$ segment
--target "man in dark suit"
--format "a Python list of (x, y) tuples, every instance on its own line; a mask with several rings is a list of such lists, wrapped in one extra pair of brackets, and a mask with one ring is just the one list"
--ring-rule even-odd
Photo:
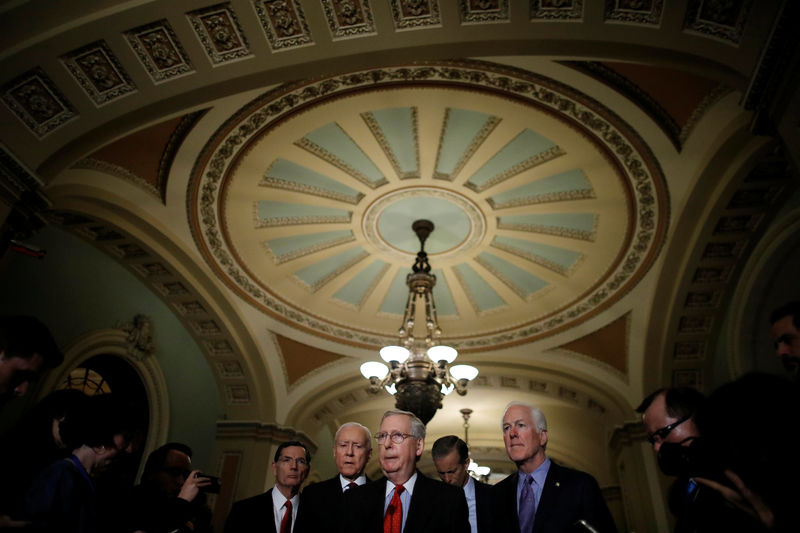
[(470, 464), (469, 451), (466, 442), (454, 435), (449, 435), (440, 438), (435, 441), (431, 451), (434, 464), (441, 480), (449, 484), (463, 489), (468, 504), (469, 518), (472, 533), (487, 533), (491, 531), (491, 514), (490, 485), (481, 482), (471, 477), (468, 469)]
[(466, 500), (462, 490), (426, 477), (416, 470), (416, 464), (424, 449), (425, 426), (414, 414), (404, 411), (387, 411), (383, 416), (376, 439), (378, 443), (380, 464), (385, 477), (349, 491), (345, 494), (345, 512), (344, 531), (353, 532), (374, 533), (382, 531), (386, 533), (470, 533)]
[(518, 471), (495, 485), (492, 490), (494, 532), (500, 533), (559, 533), (571, 531), (592, 531), (581, 526), (581, 521), (601, 533), (616, 533), (616, 527), (595, 479), (589, 474), (561, 466), (550, 460), (545, 453), (548, 438), (546, 419), (540, 410), (527, 404), (512, 402), (506, 409), (502, 419), (503, 437), (508, 457), (516, 463)]
[(369, 481), (364, 472), (372, 450), (370, 430), (357, 422), (349, 422), (342, 425), (335, 434), (333, 454), (338, 474), (332, 478), (306, 487), (302, 494), (306, 530), (310, 532), (329, 531), (331, 522), (340, 523), (345, 491), (365, 484)]
[(268, 533), (293, 533), (293, 531), (302, 529), (302, 515), (299, 511), (302, 503), (300, 498), (299, 489), (309, 472), (310, 455), (306, 447), (298, 441), (289, 441), (280, 444), (275, 454), (272, 467), (276, 482), (273, 488), (262, 494), (234, 503), (225, 523), (224, 533), (249, 533), (253, 531), (264, 531)]

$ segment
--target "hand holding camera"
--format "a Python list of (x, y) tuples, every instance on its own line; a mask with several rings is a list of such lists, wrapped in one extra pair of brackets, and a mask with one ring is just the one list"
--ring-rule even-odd
[(190, 502), (196, 498), (199, 492), (218, 493), (220, 488), (220, 482), (219, 478), (201, 473), (199, 470), (194, 470), (189, 474), (179, 492), (178, 497)]

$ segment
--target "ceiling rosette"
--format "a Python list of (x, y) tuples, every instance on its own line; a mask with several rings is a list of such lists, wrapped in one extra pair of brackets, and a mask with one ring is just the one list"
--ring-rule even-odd
[(270, 315), (316, 335), (359, 346), (376, 347), (392, 342), (408, 295), (405, 280), (419, 245), (410, 222), (427, 217), (437, 226), (425, 246), (438, 281), (434, 293), (446, 342), (466, 351), (524, 343), (557, 332), (608, 307), (638, 282), (653, 262), (663, 242), (667, 224), (668, 198), (661, 170), (647, 146), (620, 117), (577, 90), (536, 74), (480, 62), (446, 62), (366, 70), (284, 86), (258, 97), (236, 113), (210, 139), (196, 163), (190, 185), (189, 217), (201, 253), (220, 279), (251, 304)]

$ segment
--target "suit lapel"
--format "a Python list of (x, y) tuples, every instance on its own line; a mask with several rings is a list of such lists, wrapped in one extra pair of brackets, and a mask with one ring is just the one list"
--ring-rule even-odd
[(268, 506), (268, 529), (269, 533), (277, 533), (274, 516), (274, 508), (272, 496), (272, 491), (275, 489), (270, 489), (265, 493), (267, 508)]
[(370, 491), (368, 498), (366, 509), (374, 509), (377, 511), (370, 520), (371, 524), (370, 531), (383, 531), (384, 509), (385, 495), (387, 479), (384, 477), (369, 485)]
[(430, 489), (429, 480), (421, 473), (417, 471), (417, 478), (414, 486), (414, 490), (410, 502), (410, 507), (404, 531), (406, 533), (412, 533), (416, 531), (424, 531), (425, 518), (431, 515), (432, 511), (431, 506)]
[(559, 499), (561, 495), (560, 476), (560, 467), (551, 460), (551, 462), (542, 492), (539, 504), (537, 508), (534, 524), (533, 532), (536, 533), (541, 530), (546, 525), (553, 510), (558, 508)]

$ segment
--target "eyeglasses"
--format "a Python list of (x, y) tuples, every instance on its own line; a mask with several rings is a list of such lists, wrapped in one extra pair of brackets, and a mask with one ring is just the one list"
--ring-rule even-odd
[(388, 436), (394, 444), (401, 444), (405, 439), (410, 438), (416, 438), (414, 435), (410, 434), (396, 432), (390, 434), (385, 432), (381, 432), (373, 436), (379, 444), (383, 444)]
[(647, 437), (648, 442), (653, 446), (658, 442), (663, 440), (667, 438), (670, 433), (678, 426), (684, 422), (691, 418), (692, 415), (686, 415), (673, 423), (663, 427), (655, 431)]
[(284, 465), (290, 466), (293, 462), (299, 467), (308, 466), (308, 461), (304, 458), (294, 458), (287, 456), (283, 456), (278, 459), (278, 462)]

